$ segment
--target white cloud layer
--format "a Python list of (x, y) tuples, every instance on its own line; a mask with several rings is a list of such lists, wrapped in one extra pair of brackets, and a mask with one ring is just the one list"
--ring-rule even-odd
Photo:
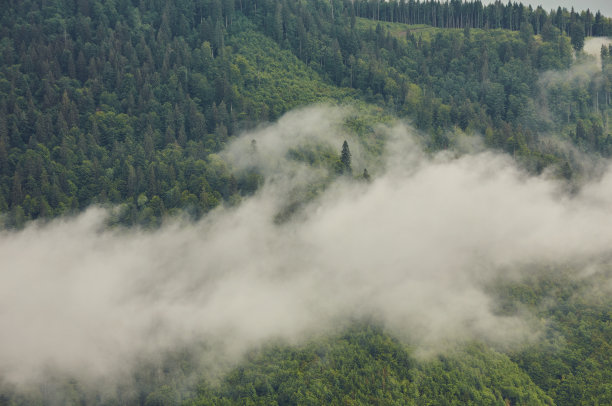
[(274, 337), (294, 341), (331, 328), (353, 317), (375, 316), (422, 348), (478, 337), (501, 345), (518, 342), (536, 333), (525, 318), (496, 316), (483, 286), (517, 264), (582, 260), (609, 253), (612, 242), (612, 173), (584, 187), (578, 195), (566, 197), (554, 180), (526, 175), (507, 157), (485, 151), (456, 157), (444, 153), (428, 158), (414, 142), (409, 129), (401, 126), (388, 130), (388, 165), (369, 183), (341, 179), (330, 185), (323, 195), (306, 205), (302, 217), (278, 225), (274, 219), (294, 178), (312, 179), (318, 172), (286, 160), (287, 149), (317, 136), (337, 141), (346, 137), (335, 135), (342, 112), (311, 108), (286, 116), (279, 123), (240, 138), (225, 154), (236, 165), (246, 157), (240, 152), (255, 137), (264, 160), (254, 160), (271, 180), (238, 207), (214, 211), (199, 223), (173, 223), (154, 231), (104, 229), (105, 210), (94, 208), (74, 218), (56, 220), (46, 225), (32, 224), (20, 232), (0, 232), (0, 372), (12, 383), (30, 379), (47, 365), (82, 376), (116, 375), (137, 354), (158, 352), (203, 339), (218, 358), (235, 356)]

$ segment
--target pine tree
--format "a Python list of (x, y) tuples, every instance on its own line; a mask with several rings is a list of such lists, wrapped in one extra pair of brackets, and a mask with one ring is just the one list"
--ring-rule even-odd
[(343, 142), (341, 156), (342, 169), (342, 173), (345, 174), (352, 174), (351, 159), (351, 153), (347, 142), (346, 140)]

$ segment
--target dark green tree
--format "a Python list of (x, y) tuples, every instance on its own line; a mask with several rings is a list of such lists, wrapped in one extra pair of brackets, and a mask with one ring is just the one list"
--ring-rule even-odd
[(571, 43), (573, 47), (576, 51), (581, 51), (584, 46), (584, 40), (585, 34), (583, 25), (575, 22), (570, 25), (570, 35)]
[(345, 174), (352, 174), (351, 157), (351, 153), (347, 142), (346, 140), (343, 142), (341, 156), (342, 169), (342, 173)]

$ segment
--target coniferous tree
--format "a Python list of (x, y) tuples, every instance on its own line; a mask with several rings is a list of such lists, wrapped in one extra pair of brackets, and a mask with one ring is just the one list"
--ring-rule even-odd
[(342, 173), (345, 174), (352, 174), (351, 159), (351, 153), (347, 142), (346, 140), (343, 142), (341, 156), (342, 169)]

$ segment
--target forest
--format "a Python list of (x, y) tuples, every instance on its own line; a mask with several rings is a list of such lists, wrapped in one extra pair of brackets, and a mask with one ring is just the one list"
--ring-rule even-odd
[[(309, 217), (327, 213), (334, 196), (347, 190), (359, 197), (389, 179), (388, 155), (398, 154), (403, 166), (411, 159), (393, 131), (406, 127), (422, 155), (415, 167), (430, 168), (451, 156), (461, 161), (466, 148), (489, 153), (511, 168), (510, 178), (542, 179), (581, 201), (592, 198), (595, 213), (610, 199), (589, 189), (591, 182), (605, 184), (605, 168), (612, 154), (612, 19), (596, 10), (546, 10), (516, 3), (470, 1), (274, 0), (8, 0), (0, 12), (0, 249), (11, 247), (11, 239), (91, 213), (92, 207), (106, 210), (99, 237), (138, 233), (155, 236), (186, 222), (215, 242), (218, 235), (232, 235), (230, 215), (249, 211), (274, 190), (271, 229), (322, 227)], [(0, 406), (74, 404), (137, 405), (467, 404), (534, 405), (612, 404), (612, 332), (611, 269), (606, 244), (605, 216), (583, 240), (593, 243), (566, 261), (517, 253), (516, 273), (514, 278), (493, 278), (480, 286), (493, 318), (526, 318), (538, 326), (539, 338), (516, 346), (475, 334), (429, 356), (422, 355), (418, 341), (369, 311), (348, 317), (352, 321), (326, 334), (306, 335), (296, 343), (284, 338), (258, 341), (217, 374), (210, 372), (196, 345), (161, 350), (153, 360), (141, 360), (114, 390), (80, 381), (78, 375), (63, 371), (25, 389), (4, 376), (11, 367), (0, 367)], [(282, 137), (310, 131), (317, 142), (296, 145)], [(285, 149), (279, 158), (267, 134), (274, 131)], [(13, 303), (0, 301), (0, 322), (8, 318)], [(21, 266), (17, 259), (1, 271), (8, 277)], [(269, 267), (291, 268), (294, 264), (277, 258)], [(312, 116), (300, 130), (289, 122), (300, 118)], [(568, 239), (565, 247), (583, 247), (576, 231), (576, 241)], [(342, 113), (332, 119), (311, 107)], [(592, 40), (600, 41), (596, 53), (584, 48)], [(233, 253), (239, 243), (218, 243)], [(509, 266), (491, 255), (495, 267)], [(0, 348), (10, 341), (0, 333)], [(575, 229), (561, 228), (570, 238)], [(338, 240), (353, 241), (340, 232)]]
[[(463, 27), (460, 31), (426, 26), (394, 26), (356, 16), (368, 14), (361, 2), (281, 2), (187, 1), (176, 4), (160, 2), (103, 2), (87, 1), (15, 2), (2, 11), (0, 93), (0, 205), (6, 227), (21, 227), (27, 220), (75, 213), (92, 204), (112, 204), (124, 207), (117, 221), (126, 224), (158, 224), (161, 217), (186, 208), (196, 219), (217, 205), (253, 193), (258, 180), (239, 179), (215, 157), (232, 136), (261, 122), (275, 119), (292, 108), (320, 101), (339, 103), (355, 100), (383, 108), (385, 113), (407, 118), (430, 136), (431, 149), (448, 148), (452, 129), (483, 135), (488, 145), (516, 154), (536, 173), (555, 164), (569, 178), (578, 165), (568, 157), (543, 145), (537, 134), (548, 131), (560, 132), (584, 149), (608, 157), (612, 142), (607, 133), (612, 75), (609, 50), (603, 50), (602, 69), (585, 82), (553, 84), (545, 96), (536, 80), (538, 72), (568, 68), (572, 62), (572, 51), (581, 49), (590, 24), (576, 12), (566, 17), (580, 28), (581, 35), (566, 36), (565, 18), (540, 12), (537, 23), (527, 24), (538, 11), (522, 12), (522, 24), (510, 26), (517, 31)], [(550, 114), (544, 118), (534, 113), (544, 98)], [(602, 35), (611, 24), (609, 18), (598, 17)], [(439, 3), (407, 3), (416, 7)]]

